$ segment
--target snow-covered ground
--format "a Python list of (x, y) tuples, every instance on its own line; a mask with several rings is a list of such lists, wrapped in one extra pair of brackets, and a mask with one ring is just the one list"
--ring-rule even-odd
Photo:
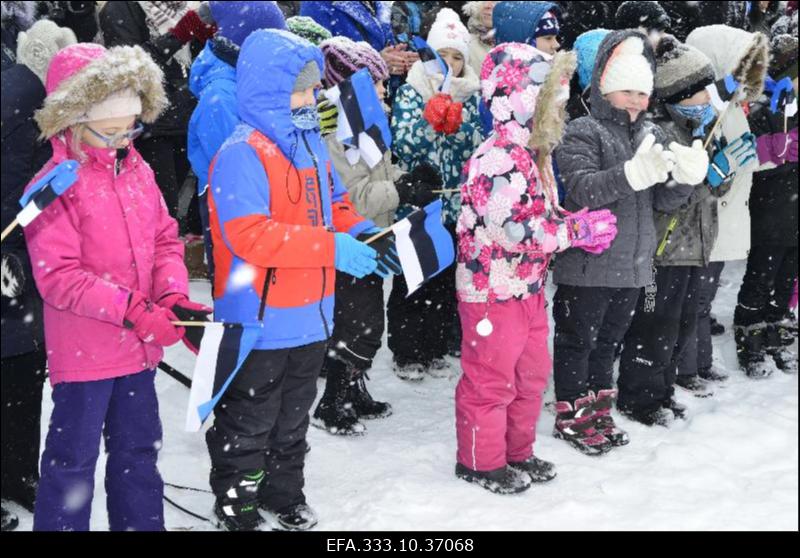
[[(550, 435), (554, 417), (546, 411), (541, 414), (535, 452), (558, 465), (558, 479), (515, 496), (497, 496), (455, 478), (454, 392), (460, 367), (452, 360), (452, 378), (427, 378), (419, 385), (404, 383), (391, 373), (391, 354), (382, 348), (369, 387), (375, 398), (393, 403), (394, 415), (386, 419), (368, 422), (367, 436), (344, 440), (311, 427), (306, 472), (308, 501), (320, 515), (319, 530), (564, 530), (576, 529), (683, 530), (798, 530), (798, 377), (779, 373), (764, 381), (748, 381), (738, 369), (730, 325), (744, 267), (741, 263), (728, 266), (713, 310), (729, 331), (715, 341), (715, 363), (732, 375), (711, 399), (697, 399), (679, 389), (678, 399), (690, 407), (690, 420), (676, 423), (670, 428), (645, 427), (620, 418), (619, 423), (630, 432), (632, 443), (601, 458), (585, 457)], [(165, 374), (157, 376), (165, 435), (159, 465), (165, 481), (208, 490), (209, 461), (203, 435), (183, 432), (188, 390)], [(198, 514), (210, 516), (213, 497), (207, 493), (166, 488), (167, 496)], [(98, 462), (92, 529), (107, 530), (103, 483), (104, 457)], [(205, 530), (212, 527), (166, 504), (167, 528)], [(194, 357), (181, 346), (168, 349), (166, 361), (185, 373), (191, 373)], [(17, 506), (12, 508), (20, 514), (20, 530), (31, 530), (32, 517)], [(208, 284), (193, 283), (193, 297), (209, 300)], [(52, 408), (48, 387), (45, 396), (42, 437)], [(554, 398), (550, 389), (544, 400)]]

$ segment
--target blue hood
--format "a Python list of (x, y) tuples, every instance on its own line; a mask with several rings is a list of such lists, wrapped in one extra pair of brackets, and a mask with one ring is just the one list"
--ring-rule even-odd
[(311, 61), (316, 62), (322, 76), (324, 72), (324, 59), (320, 49), (307, 40), (286, 31), (270, 29), (256, 31), (247, 38), (242, 47), (236, 68), (237, 84), (237, 105), (241, 120), (254, 128), (276, 143), (284, 154), (289, 154), (295, 146), (297, 129), (291, 119), (290, 97), (297, 77), (304, 66)]
[(205, 47), (195, 60), (191, 66), (189, 80), (189, 90), (199, 99), (203, 91), (213, 82), (217, 80), (224, 80), (236, 83), (236, 71), (234, 67), (218, 58), (214, 53), (211, 47), (211, 41), (207, 41)]
[(515, 42), (535, 45), (534, 38), (534, 32), (541, 19), (548, 11), (552, 11), (561, 20), (561, 10), (556, 4), (548, 2), (504, 1), (497, 4), (493, 13), (493, 24), (496, 31), (496, 44)]

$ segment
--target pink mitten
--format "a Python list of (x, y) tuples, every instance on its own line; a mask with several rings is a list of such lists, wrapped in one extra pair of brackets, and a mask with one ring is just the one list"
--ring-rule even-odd
[(134, 291), (130, 297), (127, 311), (124, 317), (124, 324), (128, 329), (132, 329), (141, 340), (146, 343), (153, 343), (163, 347), (170, 346), (180, 341), (185, 332), (183, 328), (178, 328), (170, 322), (179, 320), (171, 310), (155, 305), (140, 292)]
[[(158, 301), (159, 306), (170, 310), (181, 321), (208, 321), (208, 317), (214, 310), (209, 307), (192, 301), (182, 294), (173, 293), (165, 296)], [(198, 354), (203, 332), (203, 327), (186, 327), (182, 339), (187, 348), (196, 354)]]
[(612, 212), (606, 209), (591, 211), (585, 209), (566, 217), (570, 230), (572, 243), (572, 247), (579, 248), (593, 254), (600, 254), (610, 247), (617, 234), (617, 218)]

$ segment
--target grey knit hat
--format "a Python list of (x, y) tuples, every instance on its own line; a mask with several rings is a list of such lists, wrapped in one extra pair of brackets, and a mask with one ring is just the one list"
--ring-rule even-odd
[(662, 101), (668, 104), (675, 104), (692, 96), (714, 82), (715, 75), (713, 67), (709, 58), (699, 50), (689, 45), (682, 43), (672, 35), (665, 35), (660, 41), (656, 49), (655, 95)]
[(304, 91), (312, 87), (321, 82), (321, 74), (318, 66), (316, 62), (310, 61), (301, 70), (297, 77), (293, 88), (293, 92), (297, 92)]

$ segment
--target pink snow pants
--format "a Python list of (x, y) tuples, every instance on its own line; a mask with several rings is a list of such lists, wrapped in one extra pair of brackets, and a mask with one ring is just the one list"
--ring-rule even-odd
[(514, 300), (489, 304), (489, 317), (494, 329), (491, 335), (483, 337), (477, 333), (476, 326), (486, 315), (487, 304), (459, 303), (459, 311), (463, 333), (461, 364), (463, 375), (456, 389), (456, 425), (458, 446), (457, 461), (463, 465), (477, 471), (488, 471), (503, 467), (509, 462), (523, 461), (531, 456), (536, 426), (541, 409), (543, 392), (552, 369), (552, 363), (547, 344), (549, 331), (544, 292), (522, 301)]

